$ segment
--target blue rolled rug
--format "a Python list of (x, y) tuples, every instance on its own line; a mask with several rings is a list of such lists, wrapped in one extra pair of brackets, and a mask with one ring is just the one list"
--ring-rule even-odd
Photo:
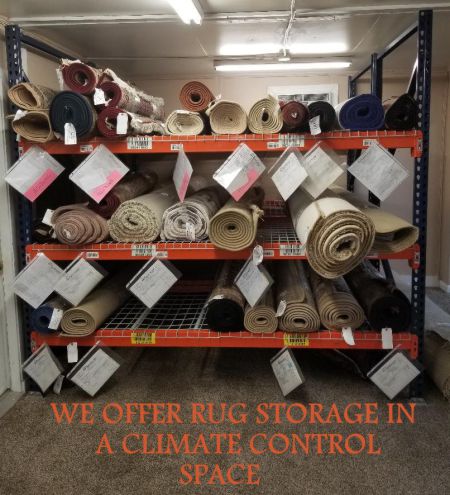
[(335, 107), (337, 119), (340, 127), (343, 129), (356, 130), (377, 130), (382, 128), (384, 124), (384, 110), (380, 98), (370, 94), (362, 94), (344, 101)]
[(50, 320), (51, 320), (54, 309), (60, 309), (65, 310), (71, 307), (60, 297), (56, 297), (45, 302), (31, 313), (31, 325), (32, 329), (40, 333), (47, 334), (52, 333), (58, 330), (49, 329)]

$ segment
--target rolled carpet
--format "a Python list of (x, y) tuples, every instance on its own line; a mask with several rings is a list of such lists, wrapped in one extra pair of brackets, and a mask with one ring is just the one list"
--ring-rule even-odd
[(334, 107), (329, 103), (325, 101), (315, 101), (308, 104), (309, 119), (319, 116), (320, 117), (319, 121), (321, 132), (327, 132), (333, 130), (336, 125), (336, 113)]
[(57, 208), (52, 215), (52, 222), (54, 226), (54, 231), (59, 242), (70, 245), (78, 245), (94, 243), (99, 243), (106, 239), (109, 234), (107, 221), (102, 217), (88, 208), (86, 204), (74, 204)]
[(98, 114), (97, 123), (97, 129), (102, 135), (108, 138), (115, 138), (118, 136), (117, 131), (117, 118), (120, 113), (125, 113), (128, 117), (127, 134), (165, 134), (165, 129), (163, 123), (152, 118), (127, 112), (122, 109), (111, 106), (107, 106)]
[(244, 316), (244, 325), (247, 330), (253, 333), (271, 333), (275, 332), (278, 326), (278, 320), (274, 306), (274, 298), (272, 290), (269, 289), (259, 303), (252, 307), (247, 304)]
[(257, 187), (250, 190), (238, 203), (233, 199), (229, 199), (225, 204), (213, 217), (210, 222), (209, 229), (209, 236), (212, 243), (219, 248), (231, 251), (239, 251), (252, 245), (256, 238), (258, 222), (263, 214), (262, 205), (264, 198), (264, 189)]
[(342, 129), (357, 130), (377, 130), (382, 128), (384, 124), (384, 111), (381, 101), (377, 96), (369, 94), (362, 94), (344, 101), (335, 107), (336, 114), (339, 125)]
[(386, 279), (380, 274), (370, 262), (365, 261), (345, 276), (346, 281), (355, 297), (361, 305), (372, 328), (379, 331), (385, 328), (390, 328), (395, 332), (405, 332), (409, 330), (411, 319), (411, 306), (407, 297), (395, 286), (394, 282)]
[(308, 108), (300, 102), (296, 101), (291, 101), (287, 102), (280, 102), (282, 117), (284, 125), (282, 130), (287, 132), (297, 130), (301, 128), (306, 124), (308, 120), (309, 114)]
[(243, 134), (247, 128), (247, 115), (244, 109), (237, 103), (224, 100), (219, 100), (213, 104), (206, 110), (206, 114), (209, 118), (211, 129), (213, 133), (220, 134)]
[(57, 92), (44, 86), (35, 84), (22, 82), (11, 87), (8, 91), (8, 97), (13, 104), (22, 109), (29, 110), (48, 110), (52, 100)]
[(221, 332), (227, 332), (240, 331), (244, 329), (244, 316), (245, 298), (234, 284), (234, 280), (240, 269), (242, 263), (230, 261), (225, 261), (215, 282), (215, 287), (211, 293), (206, 305), (206, 310), (205, 319), (210, 329)]
[(411, 130), (418, 126), (418, 120), (419, 108), (416, 100), (406, 93), (397, 98), (391, 98), (383, 102), (383, 107), (385, 114), (385, 125), (386, 129), (395, 130)]
[(306, 255), (312, 269), (325, 278), (334, 278), (346, 274), (360, 263), (372, 248), (375, 236), (375, 228), (372, 221), (357, 208), (345, 200), (335, 196), (329, 189), (318, 199), (314, 201), (305, 191), (299, 189), (289, 198), (288, 205), (294, 228), (300, 241), (305, 247)]
[(430, 331), (425, 334), (424, 356), (427, 372), (447, 400), (450, 400), (450, 342), (433, 331)]
[(112, 216), (108, 223), (111, 236), (114, 240), (121, 242), (153, 242), (161, 233), (163, 215), (166, 210), (178, 201), (178, 196), (174, 185), (170, 184), (149, 193), (124, 202), (119, 207)]
[(58, 296), (54, 298), (49, 300), (31, 312), (31, 325), (32, 329), (40, 333), (47, 334), (58, 331), (55, 329), (50, 329), (49, 326), (53, 313), (54, 309), (59, 309), (65, 311), (70, 307), (68, 303), (66, 303), (62, 297)]
[(65, 123), (70, 123), (74, 125), (77, 137), (87, 137), (93, 134), (96, 127), (96, 122), (97, 114), (93, 105), (89, 99), (82, 95), (71, 91), (62, 91), (55, 96), (50, 106), (50, 118), (53, 130), (63, 136), (65, 131), (64, 127)]
[(55, 137), (50, 120), (48, 111), (42, 110), (32, 110), (34, 111), (29, 111), (24, 115), (17, 119), (12, 121), (12, 127), (15, 133), (27, 140), (33, 142), (45, 143), (55, 139)]
[(125, 270), (115, 275), (93, 291), (77, 306), (67, 310), (64, 314), (61, 323), (61, 328), (64, 334), (75, 336), (84, 336), (92, 334), (111, 314), (122, 306), (129, 297), (131, 295), (126, 288), (126, 283), (131, 279), (132, 275), (129, 271)]
[(167, 118), (165, 123), (168, 134), (175, 135), (199, 135), (204, 131), (205, 125), (204, 121), (200, 114), (195, 112), (191, 112), (186, 110), (174, 110)]
[(196, 81), (192, 81), (185, 84), (182, 88), (180, 92), (179, 98), (183, 108), (193, 112), (201, 112), (206, 110), (210, 103), (214, 100), (214, 96), (210, 90), (203, 83)]
[(101, 81), (103, 75), (103, 71), (92, 67), (79, 61), (72, 62), (68, 61), (62, 64), (62, 74), (65, 85), (72, 91), (80, 94), (87, 95), (93, 94), (95, 89)]
[(349, 327), (353, 329), (357, 329), (365, 322), (365, 316), (363, 310), (351, 292), (343, 277), (339, 277), (335, 279), (326, 279), (318, 275), (313, 270), (309, 270), (309, 278), (317, 307), (322, 324), (329, 330), (341, 329), (345, 327)]
[(189, 196), (182, 202), (178, 202), (165, 211), (163, 217), (163, 225), (161, 233), (161, 240), (167, 240), (190, 241), (201, 241), (208, 238), (208, 231), (210, 220), (225, 202), (226, 193), (220, 186), (202, 189)]
[(282, 300), (287, 304), (284, 312), (279, 318), (279, 326), (281, 330), (288, 332), (310, 332), (320, 330), (320, 320), (309, 283), (306, 275), (303, 263), (300, 261), (286, 261), (275, 264), (276, 276), (275, 275), (276, 287), (276, 294), (275, 301), (277, 308)]
[(251, 132), (257, 134), (271, 134), (280, 132), (283, 126), (283, 119), (282, 114), (278, 100), (272, 96), (269, 96), (258, 101), (251, 107), (248, 117), (248, 126)]

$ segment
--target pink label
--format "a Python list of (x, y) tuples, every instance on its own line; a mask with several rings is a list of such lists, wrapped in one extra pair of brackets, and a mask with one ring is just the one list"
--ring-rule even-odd
[(259, 178), (259, 174), (258, 173), (255, 169), (252, 169), (247, 172), (247, 182), (243, 185), (241, 186), (231, 193), (231, 196), (237, 201), (250, 189), (254, 182)]
[(33, 201), (58, 177), (58, 174), (51, 169), (47, 169), (27, 190), (24, 195), (28, 200)]
[(180, 187), (178, 191), (178, 194), (180, 201), (184, 201), (188, 187), (190, 180), (190, 175), (188, 171), (185, 171), (183, 178), (181, 182)]
[(105, 183), (100, 185), (96, 187), (90, 191), (90, 195), (98, 204), (102, 200), (113, 187), (122, 179), (123, 175), (119, 171), (115, 170), (109, 174)]

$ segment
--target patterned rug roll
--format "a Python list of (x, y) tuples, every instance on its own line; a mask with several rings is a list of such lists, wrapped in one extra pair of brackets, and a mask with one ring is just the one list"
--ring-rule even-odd
[(309, 279), (322, 324), (329, 330), (341, 329), (345, 327), (350, 327), (357, 330), (365, 321), (365, 316), (363, 310), (351, 292), (343, 277), (339, 277), (335, 279), (326, 279), (316, 274), (313, 270), (309, 270)]
[(103, 322), (125, 303), (130, 294), (126, 288), (126, 284), (132, 277), (132, 272), (128, 270), (124, 270), (106, 281), (92, 292), (77, 306), (67, 310), (65, 312), (61, 322), (61, 328), (65, 334), (73, 336), (84, 336), (92, 334), (95, 330), (99, 328)]
[(405, 332), (409, 330), (411, 319), (411, 306), (408, 299), (395, 285), (395, 283), (384, 278), (380, 273), (370, 262), (365, 261), (345, 276), (345, 279), (355, 297), (363, 308), (371, 327), (376, 330), (380, 331), (384, 328), (391, 328), (395, 332)]
[(15, 133), (27, 140), (33, 142), (46, 143), (56, 138), (53, 132), (49, 116), (48, 111), (28, 111), (26, 114), (17, 119), (12, 121), (12, 127)]
[(393, 97), (383, 102), (383, 107), (385, 114), (385, 125), (386, 129), (395, 130), (410, 130), (417, 127), (419, 118), (419, 109), (418, 104), (414, 98), (407, 94), (404, 94), (397, 98)]
[(294, 101), (287, 102), (280, 102), (282, 117), (284, 123), (283, 127), (283, 131), (287, 132), (291, 132), (295, 130), (298, 130), (307, 124), (309, 116), (309, 112), (307, 107), (300, 102)]
[(444, 339), (435, 332), (430, 331), (425, 334), (424, 356), (427, 374), (428, 373), (436, 385), (442, 393), (446, 400), (450, 400), (450, 342)]
[(271, 333), (275, 332), (278, 326), (278, 320), (274, 306), (274, 298), (272, 290), (269, 289), (259, 303), (252, 307), (247, 304), (244, 317), (244, 325), (247, 330), (253, 333)]
[(44, 86), (30, 83), (20, 83), (11, 87), (8, 91), (8, 97), (13, 104), (22, 109), (29, 110), (48, 110), (52, 100), (57, 92)]
[(243, 134), (247, 128), (247, 115), (244, 109), (237, 103), (224, 100), (219, 100), (211, 105), (206, 111), (206, 115), (208, 115), (212, 132), (216, 134)]
[[(309, 119), (319, 116), (320, 117), (319, 121), (321, 132), (328, 132), (332, 130), (336, 127), (336, 113), (334, 107), (329, 103), (325, 101), (316, 101), (308, 104)], [(309, 128), (306, 129), (309, 131)]]
[(121, 242), (151, 242), (158, 238), (161, 232), (163, 215), (166, 210), (178, 201), (178, 196), (174, 186), (170, 184), (147, 194), (139, 196), (131, 200), (126, 201), (122, 203), (112, 216), (108, 223), (111, 236), (114, 240)]
[(348, 202), (334, 195), (331, 191), (327, 191), (317, 200), (312, 200), (308, 194), (299, 188), (290, 198), (288, 202), (290, 213), (297, 236), (306, 249), (306, 255), (311, 267), (319, 274), (326, 278), (334, 278), (346, 274), (360, 263), (372, 248), (375, 236), (375, 228), (372, 221), (365, 214)]
[(194, 112), (201, 112), (206, 110), (210, 103), (214, 100), (214, 96), (210, 90), (202, 82), (192, 81), (185, 84), (180, 91), (179, 99), (184, 109)]
[(79, 61), (64, 61), (61, 67), (63, 79), (65, 84), (70, 90), (83, 95), (92, 95), (95, 89), (103, 79), (103, 71), (92, 67)]
[(152, 118), (127, 112), (121, 109), (107, 105), (98, 115), (97, 122), (97, 128), (102, 135), (108, 138), (117, 138), (117, 116), (121, 113), (127, 113), (128, 119), (127, 134), (165, 134), (165, 128), (163, 123)]
[(188, 197), (182, 202), (178, 202), (165, 211), (163, 217), (163, 227), (161, 233), (162, 240), (195, 241), (202, 241), (208, 238), (208, 231), (210, 220), (214, 215), (223, 205), (226, 199), (226, 194), (222, 187), (209, 187), (198, 191)]
[(74, 204), (57, 208), (52, 215), (52, 221), (55, 233), (59, 242), (70, 245), (79, 245), (103, 242), (109, 235), (107, 221), (102, 217), (90, 209), (84, 204)]
[(216, 280), (215, 285), (206, 305), (206, 312), (205, 319), (210, 329), (215, 331), (224, 332), (242, 331), (244, 328), (244, 316), (245, 298), (234, 284), (234, 280), (240, 269), (242, 264), (234, 261), (226, 261), (222, 267)]
[(53, 130), (63, 136), (65, 132), (64, 126), (66, 122), (74, 125), (77, 137), (88, 137), (94, 134), (96, 127), (97, 114), (91, 100), (82, 95), (71, 91), (62, 91), (55, 96), (50, 106), (50, 118)]
[(219, 248), (231, 251), (239, 251), (248, 247), (254, 243), (256, 236), (258, 223), (263, 214), (262, 205), (264, 198), (264, 192), (262, 188), (257, 187), (252, 189), (238, 202), (233, 199), (228, 200), (226, 204), (218, 211), (210, 221), (209, 232), (209, 236), (212, 243)]
[(54, 309), (66, 310), (71, 306), (61, 297), (58, 296), (54, 298), (47, 301), (37, 308), (32, 311), (31, 316), (31, 325), (32, 329), (40, 333), (47, 334), (52, 333), (57, 331), (57, 329), (50, 329), (49, 326), (53, 313)]
[(316, 307), (313, 295), (304, 268), (303, 262), (299, 261), (285, 261), (274, 264), (276, 273), (275, 277), (276, 291), (275, 303), (277, 308), (282, 300), (286, 303), (286, 308), (279, 320), (279, 326), (281, 330), (288, 332), (298, 332), (302, 333), (316, 331), (320, 329), (320, 319)]
[(165, 124), (167, 133), (173, 135), (199, 135), (204, 131), (205, 125), (204, 121), (201, 115), (198, 113), (185, 110), (175, 110), (168, 116)]
[(248, 117), (248, 126), (251, 132), (257, 134), (271, 134), (280, 132), (283, 126), (283, 119), (282, 114), (278, 100), (271, 96), (269, 96), (256, 102), (250, 109)]

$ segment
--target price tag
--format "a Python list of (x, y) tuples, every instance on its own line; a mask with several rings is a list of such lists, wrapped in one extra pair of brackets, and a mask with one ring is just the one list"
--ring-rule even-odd
[(188, 158), (183, 150), (179, 150), (177, 159), (175, 167), (173, 174), (173, 181), (180, 201), (184, 201), (189, 184), (193, 171), (192, 166)]
[(37, 384), (43, 393), (47, 391), (48, 389), (60, 375), (63, 370), (63, 368), (60, 363), (46, 343), (45, 345), (41, 347), (25, 361), (22, 367), (23, 371)]
[(65, 123), (64, 126), (64, 144), (67, 145), (73, 145), (77, 144), (77, 137), (76, 130), (73, 124), (71, 123)]
[(392, 329), (390, 328), (383, 328), (381, 332), (382, 342), (382, 348), (385, 349), (393, 349), (393, 338)]
[(18, 109), (15, 114), (14, 119), (13, 117), (13, 122), (19, 120), (25, 116), (28, 112), (26, 110)]
[(99, 88), (95, 88), (93, 97), (93, 101), (94, 105), (105, 105), (106, 103), (105, 94), (103, 90)]
[(260, 245), (256, 245), (253, 250), (252, 256), (253, 260), (253, 263), (257, 266), (262, 263), (264, 255), (264, 250), (262, 246)]
[(74, 363), (78, 362), (78, 347), (77, 342), (72, 342), (67, 345), (67, 359), (68, 363)]
[(128, 130), (128, 114), (122, 112), (117, 115), (116, 122), (116, 134), (119, 135), (126, 135)]
[(307, 173), (302, 164), (302, 158), (299, 152), (295, 153), (291, 148), (284, 152), (278, 161), (277, 161), (272, 169), (276, 170), (271, 176), (271, 178), (284, 200), (286, 201), (303, 182), (307, 177)]
[(344, 340), (348, 345), (353, 346), (355, 345), (355, 343), (352, 330), (351, 327), (346, 327), (342, 328), (342, 335)]
[(288, 348), (284, 348), (271, 359), (271, 364), (273, 371), (281, 389), (283, 396), (287, 396), (292, 391), (305, 382), (304, 376), (292, 351)]
[(273, 280), (262, 265), (257, 266), (253, 263), (253, 259), (249, 258), (236, 277), (234, 282), (246, 299), (248, 303), (252, 307), (256, 305), (273, 283)]
[(309, 124), (310, 130), (311, 135), (317, 135), (321, 133), (322, 132), (320, 126), (320, 115), (318, 115), (309, 120)]
[(42, 219), (42, 223), (51, 227), (53, 227), (52, 218), (54, 211), (55, 210), (47, 209)]
[(54, 309), (53, 310), (52, 315), (50, 321), (48, 325), (48, 328), (52, 330), (56, 330), (58, 329), (63, 316), (64, 312), (62, 309), (56, 308)]
[(286, 309), (287, 305), (286, 301), (281, 299), (278, 305), (276, 313), (276, 317), (281, 317), (284, 313)]

